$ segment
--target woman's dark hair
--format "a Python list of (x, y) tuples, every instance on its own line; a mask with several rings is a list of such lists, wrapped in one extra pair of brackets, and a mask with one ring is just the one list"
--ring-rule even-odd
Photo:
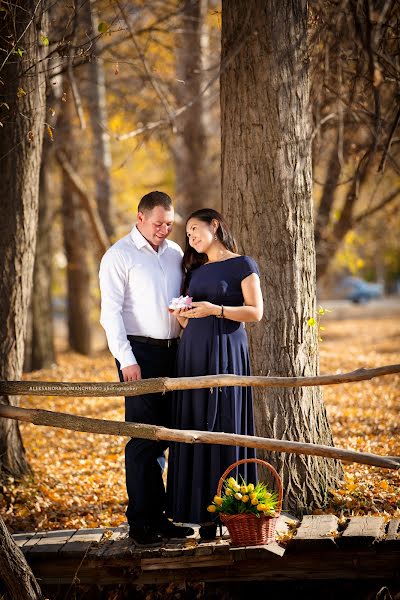
[[(185, 230), (190, 219), (194, 218), (209, 224), (214, 220), (218, 222), (218, 227), (216, 231), (216, 236), (226, 249), (232, 252), (237, 252), (237, 248), (235, 240), (228, 225), (222, 215), (216, 210), (209, 208), (205, 208), (194, 211), (187, 219), (185, 226)], [(188, 237), (186, 237), (186, 241), (182, 264), (184, 276), (181, 293), (187, 294), (191, 274), (194, 270), (208, 261), (208, 256), (204, 253), (198, 253), (195, 249), (190, 246)]]

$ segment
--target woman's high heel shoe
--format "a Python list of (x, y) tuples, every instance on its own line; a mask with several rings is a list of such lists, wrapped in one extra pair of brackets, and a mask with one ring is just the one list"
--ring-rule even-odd
[(201, 539), (204, 540), (212, 540), (216, 538), (217, 524), (218, 523), (212, 522), (211, 523), (203, 524), (199, 529), (199, 534)]
[(206, 540), (211, 540), (216, 538), (217, 528), (219, 526), (219, 534), (222, 539), (222, 524), (220, 520), (204, 524), (199, 528), (199, 534), (201, 539)]

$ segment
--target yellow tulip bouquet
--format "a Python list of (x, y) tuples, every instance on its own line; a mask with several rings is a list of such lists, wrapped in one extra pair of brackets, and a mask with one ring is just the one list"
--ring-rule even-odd
[(247, 484), (243, 479), (240, 485), (234, 477), (230, 477), (228, 480), (224, 480), (224, 488), (221, 496), (215, 495), (213, 501), (207, 508), (208, 512), (213, 513), (223, 513), (229, 515), (233, 515), (245, 513), (254, 515), (259, 518), (262, 515), (271, 517), (275, 517), (275, 510), (278, 504), (278, 493), (269, 491), (265, 483), (259, 482), (255, 485), (251, 483)]

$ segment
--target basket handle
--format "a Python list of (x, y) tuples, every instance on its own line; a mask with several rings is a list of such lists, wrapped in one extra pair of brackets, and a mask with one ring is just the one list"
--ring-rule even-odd
[(225, 471), (220, 478), (217, 489), (217, 495), (220, 496), (221, 495), (222, 487), (224, 481), (232, 469), (241, 464), (249, 463), (254, 462), (262, 465), (268, 468), (273, 475), (278, 485), (278, 497), (277, 512), (281, 513), (282, 505), (283, 491), (281, 479), (279, 475), (272, 465), (266, 461), (255, 458), (250, 459), (245, 459), (239, 460), (230, 465)]

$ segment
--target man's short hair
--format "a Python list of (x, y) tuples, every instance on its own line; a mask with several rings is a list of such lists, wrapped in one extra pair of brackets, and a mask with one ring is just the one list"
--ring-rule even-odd
[(151, 211), (157, 206), (162, 206), (165, 210), (169, 210), (173, 207), (171, 198), (166, 193), (158, 191), (152, 191), (141, 198), (138, 207), (138, 212)]

